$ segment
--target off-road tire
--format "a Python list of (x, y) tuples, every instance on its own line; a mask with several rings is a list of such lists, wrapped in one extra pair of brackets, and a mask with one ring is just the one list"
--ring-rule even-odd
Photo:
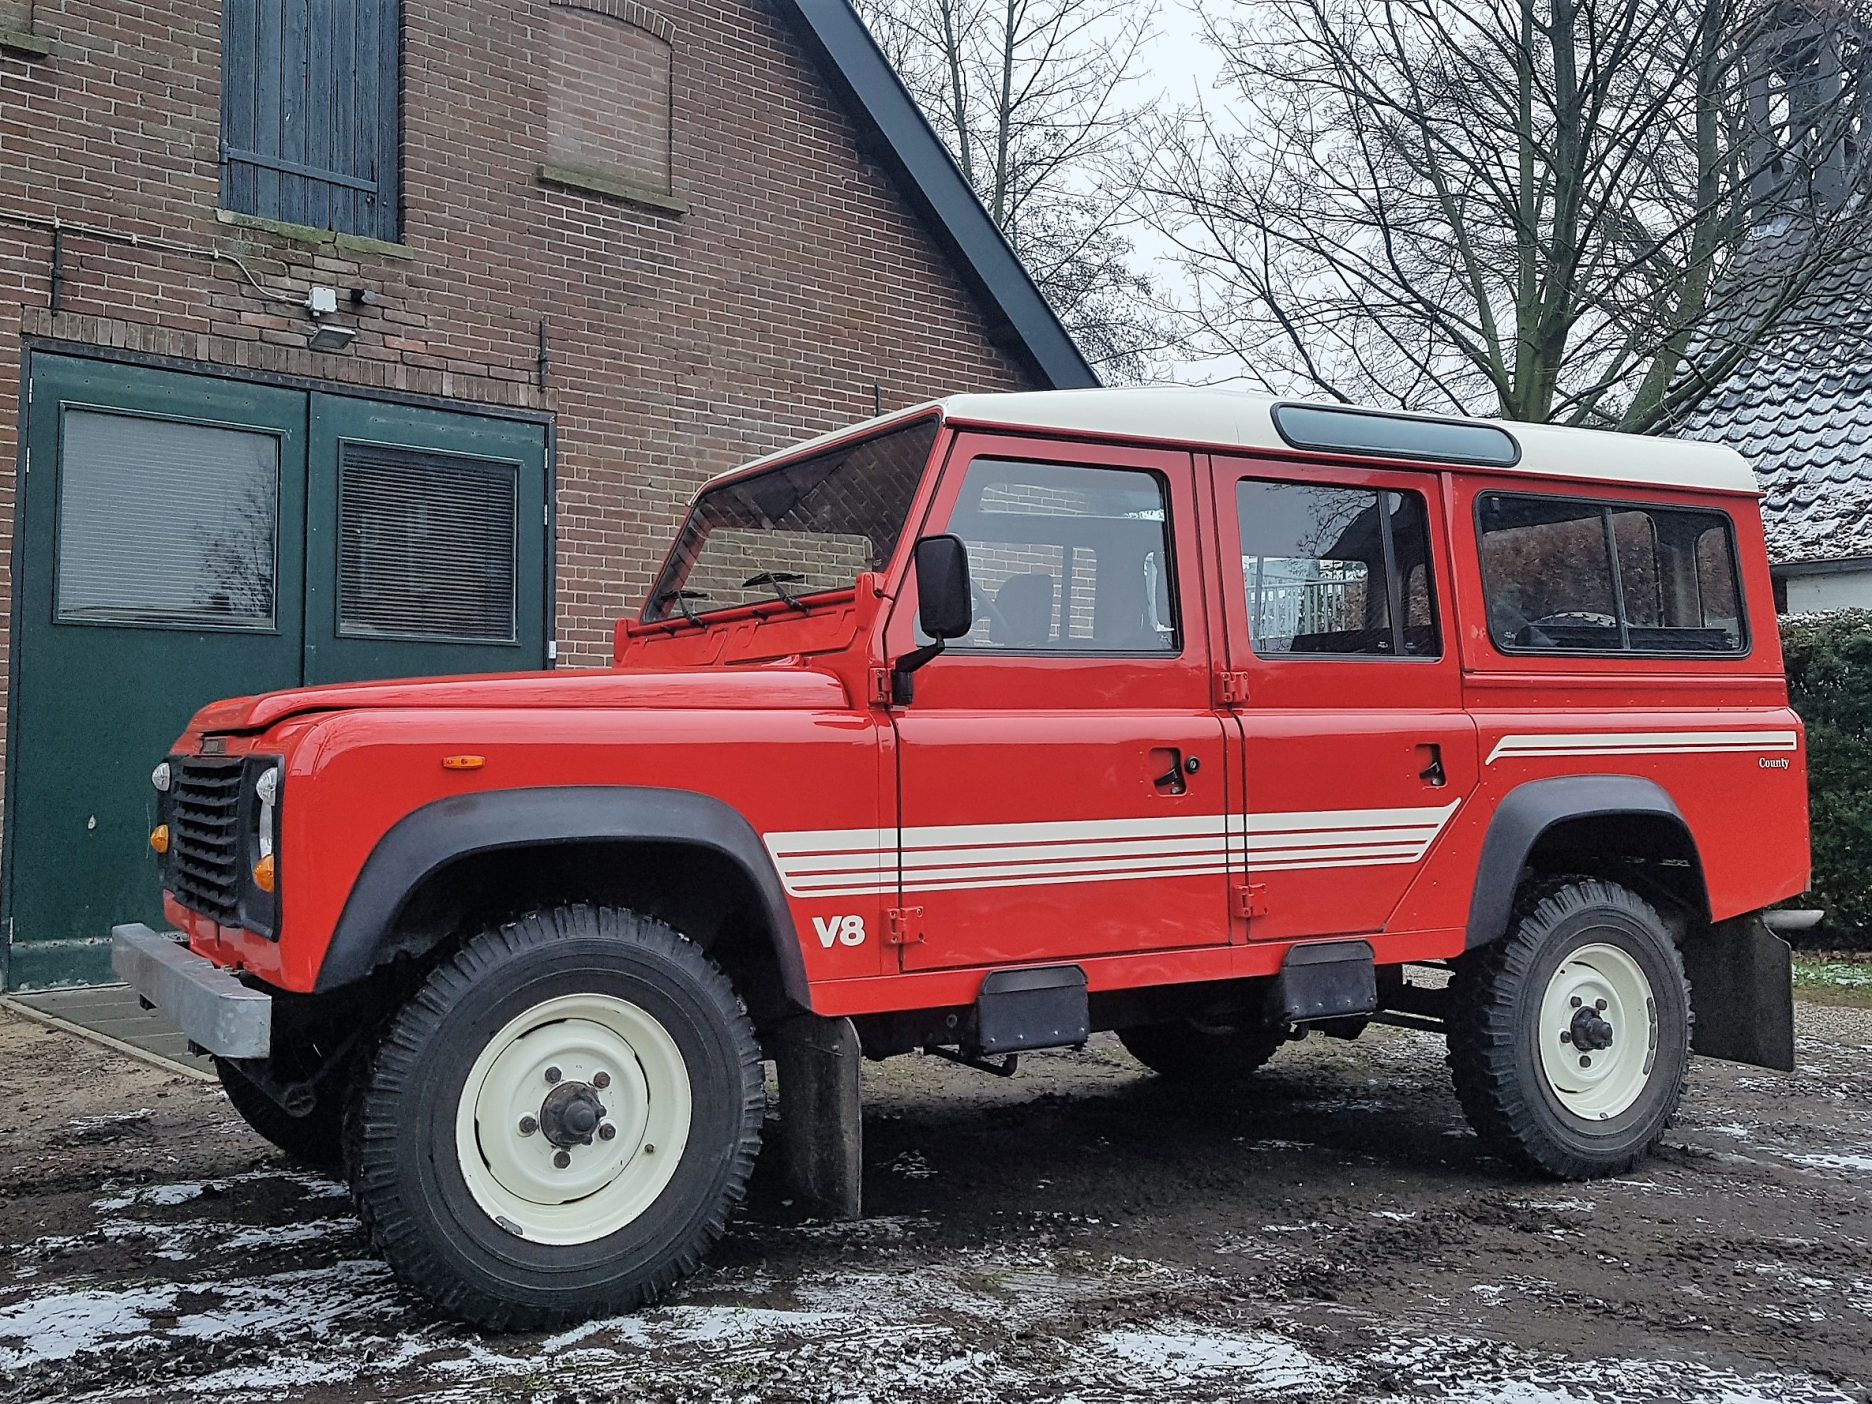
[(231, 1105), (253, 1131), (298, 1162), (323, 1173), (339, 1174), (343, 1161), (344, 1097), (338, 1096), (319, 1100), (305, 1117), (291, 1115), (228, 1060), (216, 1056), (214, 1062), (219, 1079)]
[(1120, 1043), (1136, 1060), (1154, 1072), (1176, 1082), (1242, 1083), (1269, 1060), (1288, 1038), (1287, 1025), (1251, 1022), (1230, 1026), (1207, 1026), (1185, 1019), (1117, 1030)]
[[(624, 909), (578, 905), (536, 912), (476, 935), (439, 964), (392, 1019), (353, 1095), (347, 1126), (354, 1198), (371, 1240), (398, 1278), (451, 1316), (489, 1330), (542, 1328), (643, 1306), (697, 1267), (742, 1198), (758, 1149), (765, 1099), (757, 1037), (728, 980), (699, 947), (660, 921)], [(587, 995), (626, 1001), (658, 1022), (682, 1054), (691, 1118), (674, 1175), (637, 1217), (599, 1238), (565, 1245), (531, 1241), (498, 1225), (467, 1184), (456, 1137), (463, 1090), (478, 1058), (512, 1021), (551, 999)]]
[[(1624, 1173), (1644, 1159), (1665, 1133), (1681, 1100), (1688, 1076), (1692, 1011), (1681, 955), (1658, 911), (1635, 892), (1615, 882), (1576, 874), (1532, 881), (1518, 894), (1507, 934), (1497, 942), (1462, 957), (1454, 966), (1447, 1031), (1450, 1064), (1457, 1096), (1472, 1127), (1490, 1149), (1521, 1166), (1573, 1181)], [(1641, 1090), (1629, 1108), (1606, 1119), (1588, 1121), (1564, 1106), (1539, 1061), (1541, 1001), (1570, 956), (1593, 944), (1625, 951), (1648, 981), (1656, 1030)]]

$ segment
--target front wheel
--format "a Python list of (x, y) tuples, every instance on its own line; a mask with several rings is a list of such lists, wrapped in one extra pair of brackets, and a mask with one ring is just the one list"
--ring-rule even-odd
[(1679, 1104), (1687, 1078), (1692, 1015), (1681, 956), (1659, 914), (1637, 894), (1615, 882), (1566, 876), (1531, 885), (1520, 897), (1508, 935), (1456, 963), (1447, 1036), (1455, 1087), (1469, 1121), (1489, 1147), (1526, 1166), (1565, 1179), (1582, 1179), (1626, 1172), (1659, 1142)]
[(351, 1126), (355, 1197), (374, 1242), (398, 1276), (454, 1316), (491, 1330), (542, 1327), (641, 1305), (697, 1266), (742, 1195), (755, 1157), (764, 1099), (756, 1037), (727, 980), (701, 950), (664, 924), (625, 910), (576, 906), (535, 914), (476, 936), (435, 970), (393, 1020), (352, 1105)]

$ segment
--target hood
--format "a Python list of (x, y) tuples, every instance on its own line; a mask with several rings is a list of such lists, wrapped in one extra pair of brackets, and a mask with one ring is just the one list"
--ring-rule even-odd
[(423, 708), (679, 708), (745, 710), (793, 710), (842, 709), (849, 704), (843, 684), (828, 674), (792, 666), (671, 672), (603, 671), (531, 672), (314, 686), (216, 702), (202, 709), (191, 724), (193, 733), (261, 731), (288, 717), (333, 710)]

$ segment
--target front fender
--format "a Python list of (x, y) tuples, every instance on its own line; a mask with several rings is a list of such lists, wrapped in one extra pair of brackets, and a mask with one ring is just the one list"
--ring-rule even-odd
[(493, 791), (440, 799), (411, 812), (386, 833), (366, 862), (346, 902), (321, 965), (314, 988), (320, 994), (366, 978), (379, 962), (380, 954), (411, 894), (445, 865), (477, 853), (578, 842), (640, 840), (694, 845), (723, 855), (744, 870), (764, 906), (785, 993), (802, 1008), (810, 1008), (804, 959), (793, 920), (772, 862), (754, 830), (738, 812), (716, 798), (692, 792), (648, 787), (568, 786)]

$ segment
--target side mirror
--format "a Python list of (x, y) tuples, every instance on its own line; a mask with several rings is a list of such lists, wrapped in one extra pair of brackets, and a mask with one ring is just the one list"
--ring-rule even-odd
[(920, 539), (915, 546), (914, 565), (918, 591), (920, 628), (928, 638), (940, 641), (965, 636), (973, 626), (973, 607), (968, 558), (965, 544), (955, 535), (938, 535)]
[(956, 535), (939, 535), (920, 539), (915, 546), (913, 563), (918, 593), (918, 621), (922, 633), (932, 641), (897, 659), (891, 669), (891, 698), (894, 705), (907, 707), (914, 698), (914, 673), (942, 652), (947, 640), (967, 635), (973, 624), (973, 605), (966, 546)]

